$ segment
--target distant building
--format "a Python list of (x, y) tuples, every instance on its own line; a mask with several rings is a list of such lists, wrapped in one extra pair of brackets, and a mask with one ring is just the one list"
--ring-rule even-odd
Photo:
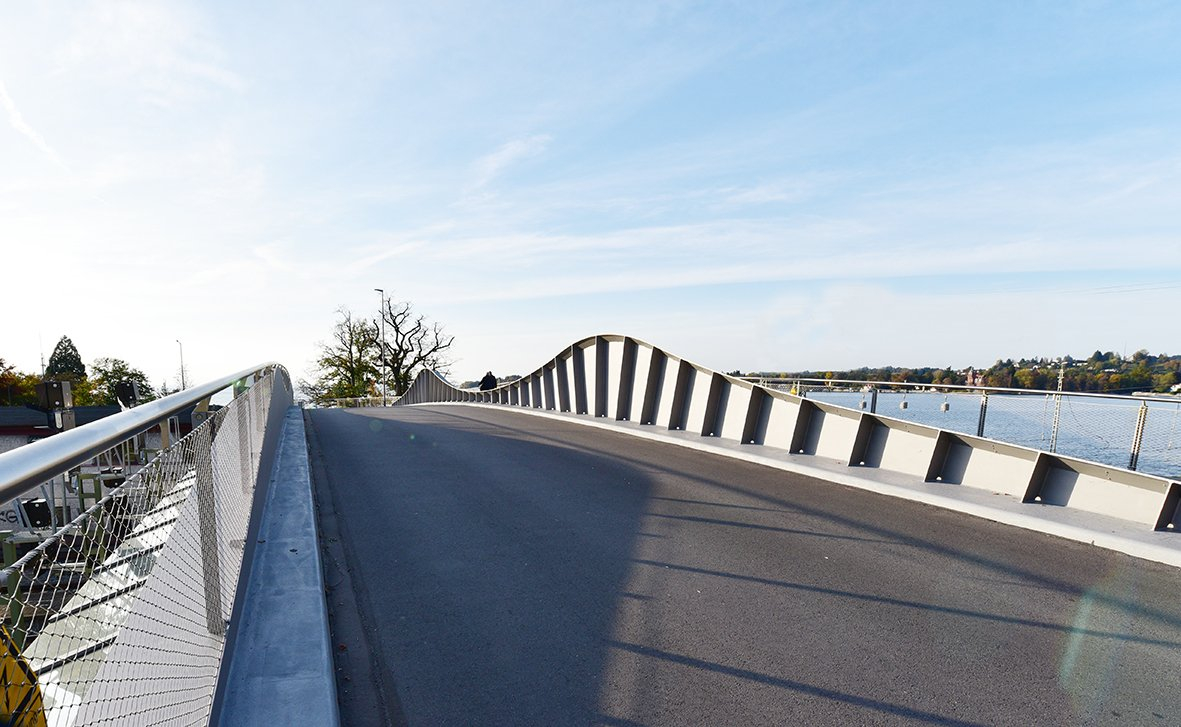
[[(46, 437), (52, 436), (55, 432), (49, 428), (46, 413), (29, 407), (17, 406), (0, 407), (0, 452), (5, 452)], [(74, 407), (75, 425), (79, 427), (120, 412), (120, 407), (116, 405)], [(178, 415), (180, 435), (187, 434), (191, 429), (191, 408)]]

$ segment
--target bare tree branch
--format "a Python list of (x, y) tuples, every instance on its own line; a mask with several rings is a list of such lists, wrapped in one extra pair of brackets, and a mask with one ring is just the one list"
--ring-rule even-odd
[[(454, 337), (446, 334), (440, 323), (428, 321), (425, 316), (415, 313), (410, 303), (387, 300), (382, 315), (385, 325), (385, 340), (378, 366), (384, 361), (386, 376), (395, 395), (402, 395), (422, 369), (441, 369), (451, 363), (445, 354), (454, 342)], [(373, 323), (379, 337), (381, 336), (381, 318)]]

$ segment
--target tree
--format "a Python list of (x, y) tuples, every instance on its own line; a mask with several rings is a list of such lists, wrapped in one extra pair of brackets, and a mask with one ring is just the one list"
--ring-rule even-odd
[(0, 403), (9, 406), (37, 405), (38, 401), (35, 386), (40, 380), (39, 376), (18, 371), (0, 357)]
[(86, 369), (76, 347), (68, 336), (63, 335), (56, 345), (44, 372), (47, 379), (60, 379), (78, 382), (86, 378)]
[(410, 303), (386, 300), (381, 320), (373, 323), (374, 330), (377, 335), (380, 352), (377, 363), (379, 376), (384, 374), (394, 394), (399, 396), (405, 392), (422, 369), (441, 369), (451, 362), (445, 355), (455, 338), (446, 334), (441, 324), (430, 322), (425, 316), (415, 313)]
[(95, 360), (91, 363), (90, 390), (90, 403), (98, 405), (110, 405), (118, 403), (115, 390), (116, 384), (125, 381), (134, 382), (139, 390), (141, 402), (151, 401), (156, 398), (155, 392), (149, 383), (146, 375), (138, 369), (132, 367), (122, 359), (102, 357)]
[(334, 327), (331, 342), (319, 342), (320, 354), (315, 362), (316, 370), (314, 380), (300, 380), (298, 384), (300, 391), (313, 403), (324, 404), (334, 399), (362, 397), (374, 394), (374, 385), (378, 378), (378, 338), (376, 326), (370, 321), (355, 318), (347, 308), (341, 308), (337, 310), (340, 318)]

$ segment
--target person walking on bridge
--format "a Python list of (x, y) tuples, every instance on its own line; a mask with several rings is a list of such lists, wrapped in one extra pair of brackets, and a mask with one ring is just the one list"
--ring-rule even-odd
[(496, 378), (489, 370), (480, 382), (479, 390), (484, 391), (490, 390), (496, 388), (498, 382)]

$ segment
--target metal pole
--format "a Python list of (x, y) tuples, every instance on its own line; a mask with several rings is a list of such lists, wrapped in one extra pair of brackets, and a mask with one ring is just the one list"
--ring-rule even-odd
[(179, 339), (176, 339), (179, 348), (180, 356), (180, 368), (181, 388), (182, 390), (186, 389), (185, 372), (183, 353), (183, 345)]
[(1050, 452), (1056, 452), (1056, 443), (1059, 426), (1063, 384), (1064, 378), (1065, 362), (1061, 363), (1057, 385), (1057, 392), (1055, 395), (1055, 406), (1052, 427), (1050, 447)]
[(1142, 442), (1148, 410), (1148, 406), (1146, 402), (1141, 402), (1131, 450), (1129, 468), (1133, 471), (1137, 469), (1139, 456), (1141, 451)]
[(382, 366), (382, 405), (384, 408), (387, 404), (387, 383), (388, 377), (386, 365), (385, 339), (385, 319), (384, 314), (385, 306), (384, 289), (374, 289), (376, 293), (379, 292), (381, 301), (379, 307), (379, 312), (382, 324), (380, 353)]
[[(206, 627), (210, 634), (220, 636), (225, 634), (227, 625), (222, 609), (222, 582), (218, 546), (217, 521), (213, 464), (213, 447), (217, 437), (210, 422), (210, 426), (200, 427), (193, 443), (196, 481), (195, 485), (198, 514), (199, 539), (201, 548), (202, 573), (205, 601)], [(237, 434), (242, 437), (244, 433), (240, 429)]]
[(977, 437), (983, 437), (984, 435), (988, 398), (988, 392), (982, 392), (980, 406), (977, 431)]
[(870, 413), (876, 413), (876, 409), (878, 397), (878, 391), (876, 387), (871, 387), (870, 391), (871, 395), (870, 404)]

